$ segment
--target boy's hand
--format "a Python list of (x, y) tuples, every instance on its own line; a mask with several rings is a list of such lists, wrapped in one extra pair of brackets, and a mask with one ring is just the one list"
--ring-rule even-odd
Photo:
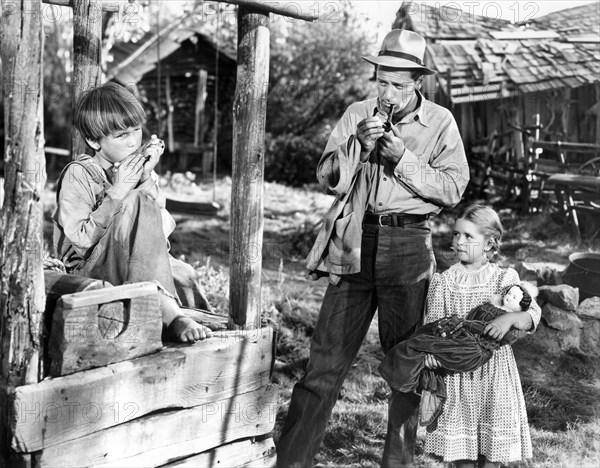
[(112, 172), (113, 186), (116, 186), (125, 194), (136, 187), (140, 180), (141, 175), (142, 175), (144, 155), (134, 153), (123, 160), (119, 163), (114, 164), (111, 170)]
[(498, 341), (500, 341), (511, 328), (513, 326), (514, 320), (511, 313), (507, 313), (499, 316), (494, 319), (487, 324), (482, 333)]
[(152, 135), (152, 137), (147, 148), (143, 153), (145, 160), (143, 164), (143, 169), (142, 174), (140, 180), (142, 183), (148, 179), (152, 171), (158, 163), (162, 154), (163, 154), (165, 145), (163, 141), (157, 138), (156, 135)]

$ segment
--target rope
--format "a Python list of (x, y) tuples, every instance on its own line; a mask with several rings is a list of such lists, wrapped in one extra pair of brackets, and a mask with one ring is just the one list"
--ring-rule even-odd
[[(157, 135), (161, 133), (162, 122), (161, 115), (161, 68), (160, 45), (160, 2), (157, 2), (157, 7), (155, 11), (156, 19), (156, 28), (157, 40), (156, 44), (157, 56), (157, 127)], [(160, 160), (159, 160), (157, 173), (161, 174), (160, 165)]]
[(217, 165), (218, 135), (218, 111), (219, 89), (219, 49), (220, 15), (220, 5), (218, 5), (216, 26), (215, 31), (215, 69), (214, 92), (214, 120), (213, 143), (213, 202), (217, 201), (216, 200)]

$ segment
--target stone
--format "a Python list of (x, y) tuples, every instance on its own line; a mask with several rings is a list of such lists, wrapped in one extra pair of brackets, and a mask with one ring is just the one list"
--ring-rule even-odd
[(521, 280), (528, 281), (538, 285), (543, 285), (547, 284), (551, 285), (562, 284), (562, 273), (566, 267), (561, 264), (549, 262), (533, 262), (524, 261), (516, 263), (515, 267)]
[(576, 310), (576, 314), (583, 318), (591, 318), (600, 320), (600, 297), (591, 297), (581, 302), (581, 303)]
[(549, 339), (555, 341), (561, 350), (576, 349), (580, 348), (583, 323), (581, 319), (573, 312), (563, 310), (551, 304), (546, 304), (542, 309), (542, 317), (547, 327), (540, 326), (536, 336), (540, 331), (542, 335), (547, 335)]
[(583, 316), (583, 327), (581, 331), (580, 346), (582, 352), (589, 355), (600, 356), (600, 320), (590, 318)]
[(543, 303), (548, 303), (565, 310), (571, 311), (575, 311), (579, 304), (579, 289), (568, 285), (562, 284), (563, 285), (543, 286), (539, 286), (539, 301)]

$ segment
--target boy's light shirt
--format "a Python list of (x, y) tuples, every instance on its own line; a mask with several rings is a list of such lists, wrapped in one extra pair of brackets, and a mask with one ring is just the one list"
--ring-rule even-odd
[[(95, 246), (106, 231), (113, 217), (120, 211), (121, 200), (128, 194), (117, 186), (111, 186), (106, 190), (104, 199), (95, 210), (96, 197), (105, 189), (94, 181), (86, 170), (78, 165), (71, 165), (64, 176), (59, 196), (59, 205), (56, 209), (54, 217), (79, 255), (84, 256), (89, 249)], [(135, 188), (147, 194), (160, 206), (163, 231), (166, 239), (172, 233), (175, 227), (175, 222), (166, 209), (166, 199), (159, 185), (158, 175), (153, 171), (150, 178)], [(107, 171), (113, 166), (107, 161), (98, 157), (93, 158)]]

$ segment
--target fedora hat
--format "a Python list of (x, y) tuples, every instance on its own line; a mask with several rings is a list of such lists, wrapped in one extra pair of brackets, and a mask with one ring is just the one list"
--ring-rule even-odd
[(434, 71), (424, 66), (423, 62), (426, 45), (425, 39), (417, 33), (403, 29), (394, 29), (387, 34), (384, 39), (380, 50), (378, 56), (368, 55), (361, 57), (365, 60), (370, 63), (396, 69), (413, 69), (418, 70), (427, 75), (436, 73)]

